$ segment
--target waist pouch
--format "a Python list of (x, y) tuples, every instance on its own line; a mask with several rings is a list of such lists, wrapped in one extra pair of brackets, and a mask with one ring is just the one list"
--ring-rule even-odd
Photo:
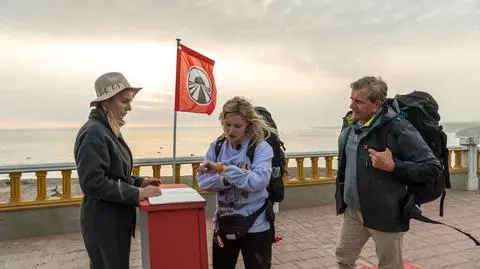
[(217, 216), (218, 234), (225, 236), (227, 239), (234, 240), (246, 235), (253, 224), (260, 214), (266, 209), (270, 202), (267, 199), (264, 205), (259, 209), (252, 214), (248, 216), (243, 216), (238, 214), (219, 217)]

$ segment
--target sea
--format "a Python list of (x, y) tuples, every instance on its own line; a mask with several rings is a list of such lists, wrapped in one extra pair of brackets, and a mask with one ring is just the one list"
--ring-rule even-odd
[[(45, 130), (20, 129), (16, 130), (0, 130), (0, 167), (6, 165), (38, 164), (74, 162), (73, 148), (78, 129), (51, 129)], [(124, 137), (132, 151), (134, 158), (173, 157), (173, 128), (168, 127), (131, 128), (126, 127), (121, 130)], [(287, 126), (279, 130), (281, 138), (285, 143), (287, 152), (330, 151), (337, 151), (337, 142), (340, 126), (314, 126), (307, 128), (291, 128)], [(221, 134), (221, 127), (177, 127), (176, 156), (204, 156), (210, 143)], [(448, 146), (454, 146), (459, 145), (459, 138), (454, 134), (459, 130), (480, 124), (471, 122), (455, 122), (442, 124), (448, 137)], [(7, 175), (0, 175), (3, 179)]]

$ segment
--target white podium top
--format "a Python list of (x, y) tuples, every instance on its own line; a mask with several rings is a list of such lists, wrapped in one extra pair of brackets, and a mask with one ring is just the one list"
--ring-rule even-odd
[(184, 188), (169, 188), (161, 189), (162, 193), (160, 196), (152, 197), (148, 198), (150, 205), (171, 204), (181, 203), (200, 202), (204, 202), (205, 200), (195, 189), (188, 187)]

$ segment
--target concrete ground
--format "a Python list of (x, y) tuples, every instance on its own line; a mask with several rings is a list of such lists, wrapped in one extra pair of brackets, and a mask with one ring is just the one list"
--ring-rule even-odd
[[(285, 238), (279, 243), (273, 247), (273, 268), (279, 269), (336, 268), (334, 252), (337, 235), (343, 218), (335, 215), (334, 206), (316, 207), (282, 211), (277, 216), (277, 233)], [(423, 269), (455, 268), (464, 269), (480, 268), (480, 247), (475, 246), (473, 242), (462, 234), (448, 227), (412, 221), (411, 229), (404, 237), (404, 259)], [(77, 233), (0, 242), (0, 269), (38, 268), (58, 268), (70, 269), (77, 268), (88, 268), (88, 260), (80, 234)], [(445, 215), (443, 219), (438, 216), (438, 202), (433, 202), (422, 207), (426, 215), (446, 222), (470, 233), (480, 239), (480, 194), (476, 192), (450, 191), (447, 196), (445, 203)], [(370, 240), (364, 248), (358, 261), (359, 265), (371, 266), (377, 263), (373, 242)], [(131, 268), (141, 268), (141, 259), (140, 238), (138, 230), (137, 235), (132, 244)], [(211, 221), (207, 222), (209, 240), (211, 233)], [(240, 259), (237, 268), (244, 268)]]

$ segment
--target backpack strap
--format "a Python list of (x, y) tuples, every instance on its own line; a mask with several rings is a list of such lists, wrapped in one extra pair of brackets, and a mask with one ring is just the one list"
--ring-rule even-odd
[(286, 151), (286, 149), (283, 141), (279, 139), (278, 140), (280, 147), (284, 150), (282, 151)]
[(439, 216), (443, 217), (444, 213), (444, 201), (446, 197), (446, 190), (444, 190), (440, 199), (439, 212)]
[(476, 246), (480, 246), (480, 242), (476, 239), (469, 233), (468, 233), (450, 225), (446, 224), (442, 222), (436, 221), (422, 215), (418, 215), (418, 216), (412, 218), (423, 222), (434, 224), (440, 224), (454, 229), (468, 237), (474, 242)]
[(451, 189), (450, 173), (449, 169), (449, 165), (448, 161), (449, 151), (447, 145), (447, 136), (442, 130), (441, 132), (442, 144), (444, 145), (443, 152), (442, 156), (443, 156), (442, 164), (444, 168), (444, 172), (446, 187), (446, 189)]
[(422, 213), (421, 209), (416, 206), (415, 203), (413, 196), (410, 196), (406, 204), (403, 209), (403, 216), (420, 221), (433, 224), (440, 224), (454, 229), (468, 237), (477, 245), (475, 246), (480, 246), (480, 242), (470, 234), (455, 227), (435, 220), (433, 220), (427, 217), (422, 215)]
[(260, 215), (260, 214), (264, 212), (266, 208), (270, 205), (270, 203), (269, 199), (266, 199), (264, 204), (256, 211), (252, 214), (246, 217), (251, 223), (252, 226), (253, 224)]
[(253, 144), (253, 140), (249, 140), (251, 141), (249, 142), (246, 154), (249, 159), (251, 164), (253, 164), (255, 148), (256, 148), (256, 143), (254, 146)]
[(225, 136), (221, 136), (217, 138), (215, 146), (215, 160), (218, 160), (218, 157), (221, 150), (222, 146), (226, 140), (226, 138)]
[(443, 158), (444, 159), (440, 160), (444, 170), (443, 176), (445, 181), (445, 189), (440, 199), (439, 216), (443, 217), (444, 213), (444, 202), (446, 195), (446, 189), (451, 189), (450, 175), (449, 168), (448, 158), (449, 152), (447, 146), (446, 148), (447, 142), (447, 137), (445, 133), (441, 129), (440, 134), (441, 138), (441, 142), (444, 146), (442, 154)]
[[(215, 146), (215, 157), (217, 160), (223, 145), (226, 140), (226, 137), (222, 136), (218, 137), (220, 138), (217, 138)], [(253, 140), (250, 140), (246, 154), (252, 164), (253, 164), (255, 148), (256, 148), (256, 145), (251, 145), (253, 144)]]
[(394, 152), (398, 154), (399, 150), (395, 141), (398, 141), (398, 139), (401, 133), (401, 129), (402, 129), (401, 123), (397, 123), (402, 120), (401, 116), (396, 116), (395, 118), (391, 119), (391, 121), (387, 123), (386, 122), (386, 126), (382, 128), (382, 132), (384, 132), (382, 136), (386, 137), (387, 141), (386, 142), (388, 147)]

